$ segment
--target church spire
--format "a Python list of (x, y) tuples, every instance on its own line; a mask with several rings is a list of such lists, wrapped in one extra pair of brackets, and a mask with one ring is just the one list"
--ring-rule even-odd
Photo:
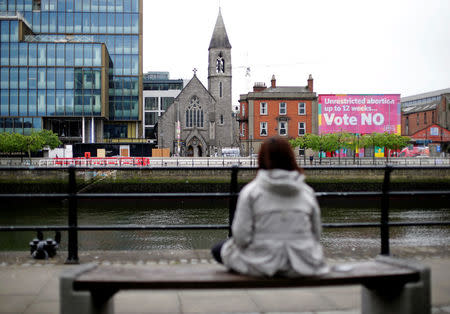
[(213, 33), (209, 47), (209, 49), (216, 48), (230, 48), (231, 50), (231, 45), (228, 38), (224, 23), (222, 17), (221, 11), (219, 7), (219, 12)]

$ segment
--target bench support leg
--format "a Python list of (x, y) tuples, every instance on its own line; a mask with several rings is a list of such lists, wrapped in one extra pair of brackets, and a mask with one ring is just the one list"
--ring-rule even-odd
[(101, 313), (114, 313), (112, 294), (113, 296), (113, 292), (106, 294), (97, 294), (91, 295), (90, 291), (73, 291), (73, 282), (75, 278), (83, 273), (96, 267), (96, 264), (85, 264), (64, 272), (60, 277), (60, 314), (75, 314), (84, 313), (88, 314)]
[[(403, 266), (410, 267), (414, 267), (420, 271), (420, 281), (409, 283), (400, 287), (391, 287), (382, 284), (377, 287), (362, 287), (362, 314), (431, 314), (431, 300), (430, 277), (430, 268), (408, 262)], [(385, 262), (389, 262), (388, 258), (384, 258)], [(398, 259), (394, 262), (398, 265)]]

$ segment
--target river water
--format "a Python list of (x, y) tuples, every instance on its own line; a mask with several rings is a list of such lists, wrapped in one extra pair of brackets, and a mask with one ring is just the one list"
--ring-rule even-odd
[[(78, 225), (119, 225), (136, 224), (140, 225), (175, 224), (228, 224), (227, 201), (221, 201), (142, 201), (124, 200), (122, 201), (93, 201), (79, 204), (78, 217)], [(218, 241), (227, 237), (227, 230), (177, 230), (173, 231), (160, 230), (156, 231), (83, 231), (79, 233), (79, 250), (151, 250), (174, 249), (207, 249)], [(391, 239), (391, 251), (402, 253), (408, 252), (430, 254), (446, 254), (450, 251), (448, 247), (450, 240), (450, 227), (392, 227), (390, 231)], [(322, 242), (327, 254), (335, 256), (347, 256), (351, 251), (355, 255), (364, 256), (377, 254), (380, 249), (379, 228), (353, 228), (337, 229), (325, 228), (322, 235)], [(2, 208), (0, 215), (0, 226), (21, 225), (67, 225), (67, 206), (63, 203), (39, 203), (17, 202)], [(322, 219), (323, 223), (350, 222), (380, 222), (379, 202), (374, 202), (362, 208), (322, 206)], [(412, 204), (402, 208), (391, 209), (390, 221), (413, 221), (417, 222), (430, 221), (450, 221), (450, 206), (439, 206), (432, 208), (425, 208)], [(28, 250), (30, 241), (37, 235), (32, 232), (0, 232), (0, 250)], [(67, 234), (63, 231), (61, 249), (67, 249)], [(54, 232), (45, 232), (44, 237), (54, 237)]]

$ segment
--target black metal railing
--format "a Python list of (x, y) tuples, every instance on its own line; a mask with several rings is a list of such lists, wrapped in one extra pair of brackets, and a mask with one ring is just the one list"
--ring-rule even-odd
[[(71, 166), (66, 168), (58, 168), (58, 170), (67, 169), (69, 174), (67, 193), (48, 193), (38, 194), (32, 193), (0, 194), (0, 200), (5, 199), (68, 199), (68, 226), (0, 226), (0, 231), (33, 231), (37, 232), (50, 231), (68, 231), (68, 255), (66, 263), (71, 264), (79, 262), (78, 253), (78, 231), (108, 231), (159, 230), (211, 230), (226, 229), (231, 237), (231, 224), (233, 220), (239, 193), (238, 178), (238, 171), (245, 168), (235, 166), (230, 168), (217, 167), (219, 168), (195, 168), (199, 170), (231, 170), (231, 176), (229, 192), (219, 193), (77, 193), (76, 172), (82, 170), (91, 171), (96, 169), (91, 167), (75, 167)], [(229, 224), (221, 224), (157, 225), (90, 225), (78, 226), (78, 200), (101, 199), (197, 199), (229, 199)], [(323, 228), (380, 228), (381, 255), (390, 255), (389, 238), (389, 227), (430, 226), (450, 226), (450, 221), (402, 222), (389, 222), (390, 196), (408, 197), (427, 196), (439, 196), (445, 198), (450, 198), (450, 191), (390, 191), (390, 182), (391, 172), (398, 169), (419, 170), (427, 169), (444, 170), (449, 170), (450, 166), (430, 167), (407, 167), (386, 165), (379, 167), (363, 167), (367, 169), (375, 169), (384, 171), (382, 190), (378, 192), (316, 192), (317, 199), (360, 197), (375, 197), (381, 199), (380, 209), (381, 213), (380, 223), (371, 222), (365, 223), (322, 223)], [(55, 168), (37, 167), (11, 167), (9, 168), (0, 168), (3, 171), (18, 171), (22, 170), (43, 171), (55, 170)], [(357, 169), (361, 171), (361, 167), (337, 166), (332, 169), (343, 169), (348, 170)], [(145, 170), (149, 168), (125, 168), (120, 171), (128, 171)], [(312, 169), (331, 169), (328, 165), (317, 167), (304, 167)], [(114, 167), (101, 167), (96, 170), (119, 170)]]

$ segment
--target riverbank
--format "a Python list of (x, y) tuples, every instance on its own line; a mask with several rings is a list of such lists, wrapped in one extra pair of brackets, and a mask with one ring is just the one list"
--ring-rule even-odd
[[(98, 169), (78, 170), (76, 175), (77, 185), (77, 191), (85, 193), (138, 193), (203, 192), (207, 193), (228, 192), (230, 188), (231, 173), (230, 169), (204, 169), (188, 168), (154, 169), (150, 168), (142, 169), (114, 169), (104, 170)], [(381, 191), (384, 175), (384, 168), (313, 167), (304, 168), (307, 183), (318, 192), (375, 191)], [(28, 170), (12, 171), (5, 169), (0, 170), (0, 193), (65, 193), (68, 189), (68, 180), (67, 169), (58, 169), (45, 171)], [(407, 168), (395, 169), (391, 175), (391, 189), (398, 191), (423, 190), (450, 190), (450, 167), (444, 168), (425, 167), (421, 168)], [(257, 172), (256, 168), (241, 168), (238, 173), (238, 183), (240, 189), (255, 177)]]

